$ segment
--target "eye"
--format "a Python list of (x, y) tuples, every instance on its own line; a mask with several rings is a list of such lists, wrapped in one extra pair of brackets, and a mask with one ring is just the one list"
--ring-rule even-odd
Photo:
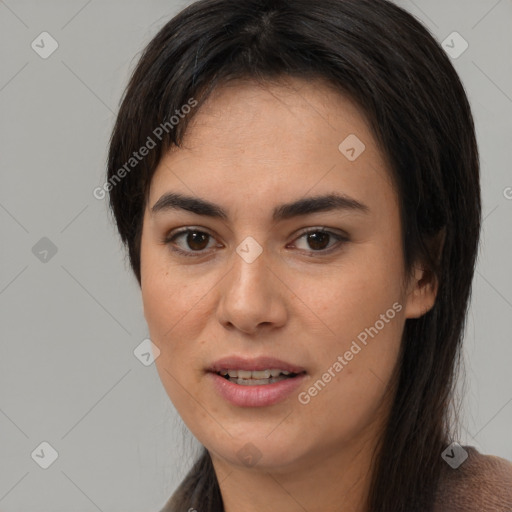
[[(309, 248), (303, 248), (310, 254), (321, 252), (331, 252), (332, 248), (348, 241), (346, 236), (321, 228), (314, 228), (302, 233), (296, 240), (304, 239)], [(334, 243), (330, 245), (328, 244), (334, 240)]]
[[(213, 239), (213, 236), (207, 232), (196, 228), (189, 228), (180, 229), (171, 233), (162, 240), (162, 243), (169, 245), (171, 250), (184, 256), (196, 257), (201, 256), (207, 253), (209, 248), (222, 246), (214, 243), (209, 246), (209, 242)], [(309, 246), (303, 249), (307, 254), (312, 255), (316, 253), (329, 253), (344, 242), (348, 241), (348, 237), (322, 228), (314, 228), (302, 233), (296, 240), (304, 239)], [(181, 244), (176, 242), (181, 240)]]
[[(163, 243), (169, 245), (172, 250), (186, 256), (199, 256), (205, 253), (208, 246), (209, 239), (214, 238), (209, 233), (195, 228), (185, 228), (180, 230), (179, 230), (172, 233), (162, 240)], [(181, 239), (183, 244), (176, 244), (175, 241)]]

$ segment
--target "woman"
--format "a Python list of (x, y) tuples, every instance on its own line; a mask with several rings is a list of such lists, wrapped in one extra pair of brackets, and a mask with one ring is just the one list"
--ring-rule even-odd
[(461, 82), (444, 51), (423, 26), (403, 10), (385, 0), (246, 0), (203, 0), (192, 4), (167, 23), (146, 47), (125, 92), (111, 140), (108, 165), (110, 205), (142, 293), (143, 304), (161, 380), (178, 413), (205, 450), (162, 511), (325, 511), (378, 512), (512, 510), (512, 463), (453, 443), (455, 427), (448, 417), (479, 240), (481, 217), (478, 153), (470, 107)]

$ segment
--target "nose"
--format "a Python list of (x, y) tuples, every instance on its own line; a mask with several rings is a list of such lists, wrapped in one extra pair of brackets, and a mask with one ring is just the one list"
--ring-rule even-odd
[(278, 271), (263, 251), (257, 259), (249, 263), (235, 253), (233, 267), (220, 284), (220, 298), (217, 310), (218, 321), (227, 329), (236, 329), (247, 334), (254, 334), (263, 329), (270, 330), (283, 326), (287, 322), (288, 312), (285, 298), (286, 288), (278, 277)]

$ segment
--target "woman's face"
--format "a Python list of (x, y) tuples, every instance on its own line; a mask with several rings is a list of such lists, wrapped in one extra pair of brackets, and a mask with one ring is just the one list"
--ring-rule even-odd
[[(353, 446), (377, 432), (387, 411), (384, 395), (397, 359), (405, 318), (421, 316), (433, 303), (434, 295), (418, 289), (419, 273), (405, 280), (398, 204), (387, 166), (362, 115), (351, 102), (321, 83), (293, 80), (288, 82), (293, 88), (271, 86), (265, 89), (253, 83), (237, 81), (216, 90), (191, 121), (182, 149), (174, 149), (163, 157), (152, 180), (148, 204), (144, 216), (141, 249), (141, 284), (143, 304), (151, 339), (160, 351), (155, 364), (169, 397), (193, 435), (217, 457), (232, 465), (254, 465), (276, 469), (305, 465)], [(288, 368), (303, 373), (274, 383), (230, 382), (210, 369), (280, 370)], [(160, 200), (165, 194), (177, 194), (195, 199), (182, 202)], [(308, 201), (332, 194), (349, 201)], [(268, 374), (240, 373), (238, 377), (266, 378)], [(216, 205), (212, 208), (197, 208), (201, 201)], [(241, 358), (237, 361), (215, 363), (231, 356)], [(175, 233), (186, 227), (192, 232)], [(158, 201), (164, 207), (152, 209)]]

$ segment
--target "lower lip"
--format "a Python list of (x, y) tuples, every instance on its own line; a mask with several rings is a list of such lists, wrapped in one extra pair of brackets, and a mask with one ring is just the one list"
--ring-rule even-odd
[(255, 407), (270, 406), (283, 400), (295, 391), (301, 384), (306, 377), (305, 373), (292, 378), (288, 378), (275, 383), (259, 385), (241, 385), (234, 383), (219, 375), (210, 371), (208, 374), (213, 380), (214, 387), (221, 396), (234, 405), (242, 407)]

